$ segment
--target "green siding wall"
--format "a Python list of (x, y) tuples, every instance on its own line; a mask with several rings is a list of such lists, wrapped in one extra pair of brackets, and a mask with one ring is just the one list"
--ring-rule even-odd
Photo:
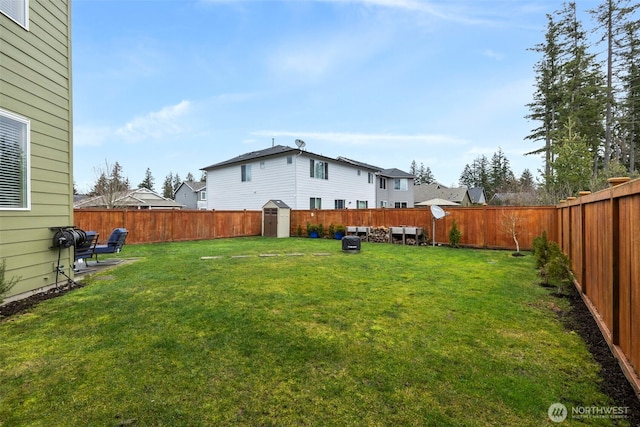
[[(29, 32), (0, 13), (0, 108), (25, 117), (31, 121), (30, 147), (31, 175), (31, 209), (27, 211), (14, 211), (0, 210), (0, 258), (7, 261), (7, 278), (20, 277), (20, 281), (6, 297), (38, 289), (55, 283), (55, 267), (57, 263), (58, 251), (51, 249), (53, 233), (48, 227), (73, 225), (73, 211), (71, 73), (71, 0), (29, 0)], [(72, 263), (71, 250), (65, 248), (62, 252), (62, 262), (68, 274)]]

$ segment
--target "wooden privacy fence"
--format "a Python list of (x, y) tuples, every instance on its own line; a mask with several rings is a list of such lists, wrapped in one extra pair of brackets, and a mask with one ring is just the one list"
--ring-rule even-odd
[(613, 352), (617, 355), (623, 368), (640, 395), (640, 381), (637, 376), (640, 371), (640, 179), (629, 183), (567, 201), (558, 207), (559, 243), (571, 260), (577, 286), (591, 310)]
[(200, 240), (229, 237), (252, 236), (261, 235), (262, 220), (261, 211), (208, 211), (186, 210), (120, 210), (104, 209), (90, 210), (80, 209), (74, 211), (74, 226), (84, 230), (94, 230), (100, 234), (99, 241), (105, 242), (114, 228), (123, 227), (127, 229), (129, 233), (126, 240), (127, 244), (166, 242), (177, 241)]
[[(435, 242), (449, 244), (448, 234), (454, 220), (462, 235), (460, 244), (468, 247), (515, 250), (515, 243), (510, 232), (510, 226), (515, 230), (522, 250), (531, 249), (533, 239), (545, 230), (551, 240), (556, 240), (558, 231), (556, 206), (539, 207), (444, 207), (448, 215), (435, 222)], [(300, 210), (291, 212), (291, 236), (297, 235), (299, 224), (303, 235), (306, 235), (306, 223), (322, 224), (325, 230), (332, 224), (341, 224), (347, 226), (401, 226), (422, 227), (430, 239), (432, 239), (432, 217), (430, 209), (419, 208), (403, 209), (381, 209), (327, 210)]]
[[(80, 209), (74, 211), (74, 225), (84, 230), (93, 230), (100, 233), (100, 240), (105, 241), (114, 228), (123, 227), (129, 231), (127, 244), (213, 239), (217, 238), (261, 235), (262, 211), (135, 210), (103, 209)], [(532, 248), (532, 239), (546, 230), (551, 240), (557, 240), (558, 232), (556, 207), (452, 207), (444, 210), (450, 214), (435, 223), (436, 243), (448, 243), (448, 234), (454, 219), (462, 235), (460, 245), (480, 248), (503, 249), (515, 250), (515, 244), (508, 230), (509, 222), (515, 227), (521, 249), (526, 250)], [(323, 224), (326, 231), (330, 224), (350, 226), (403, 226), (422, 227), (429, 238), (432, 239), (432, 216), (429, 209), (379, 209), (329, 210), (303, 210), (291, 212), (290, 235), (297, 235), (298, 225), (306, 237), (306, 223)]]

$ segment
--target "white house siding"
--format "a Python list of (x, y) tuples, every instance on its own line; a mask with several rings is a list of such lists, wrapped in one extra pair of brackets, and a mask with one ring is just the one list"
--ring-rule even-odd
[(345, 200), (345, 208), (356, 209), (358, 201), (367, 201), (369, 209), (375, 207), (375, 175), (372, 184), (368, 183), (368, 171), (361, 168), (361, 175), (357, 174), (358, 168), (342, 163), (334, 161), (329, 161), (328, 180), (319, 179), (310, 177), (310, 156), (302, 156), (298, 160), (298, 198), (295, 209), (310, 209), (310, 197), (321, 198), (322, 202), (322, 209), (334, 209), (336, 200)]
[[(269, 200), (281, 200), (293, 209), (309, 209), (309, 199), (313, 197), (322, 199), (322, 209), (334, 209), (336, 199), (345, 200), (345, 208), (357, 208), (357, 201), (367, 201), (369, 208), (375, 207), (375, 183), (368, 184), (368, 171), (362, 169), (361, 176), (357, 175), (357, 168), (324, 158), (316, 157), (306, 153), (299, 155), (288, 153), (283, 156), (259, 159), (254, 159), (244, 164), (251, 164), (251, 182), (241, 182), (241, 164), (217, 168), (207, 171), (208, 209), (225, 210), (235, 210), (239, 209), (258, 210)], [(320, 179), (310, 177), (310, 157), (329, 163), (328, 180)], [(287, 156), (292, 156), (292, 164), (287, 164)], [(264, 160), (264, 168), (259, 167)]]
[[(246, 163), (231, 165), (207, 171), (207, 205), (208, 209), (229, 210), (245, 209), (250, 210), (261, 210), (265, 203), (272, 199), (281, 199), (289, 206), (293, 206), (295, 190), (294, 184), (295, 170), (295, 156), (292, 164), (287, 164), (286, 156), (273, 158), (253, 159)], [(251, 181), (241, 182), (241, 165), (251, 165)], [(260, 162), (264, 162), (264, 169), (260, 167)]]

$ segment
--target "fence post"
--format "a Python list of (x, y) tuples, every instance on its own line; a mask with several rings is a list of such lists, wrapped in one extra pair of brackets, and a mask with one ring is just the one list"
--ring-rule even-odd
[(611, 246), (612, 280), (612, 343), (616, 345), (620, 345), (620, 274), (619, 257), (620, 253), (619, 218), (619, 199), (614, 197), (612, 190), (611, 207), (611, 217), (612, 237)]

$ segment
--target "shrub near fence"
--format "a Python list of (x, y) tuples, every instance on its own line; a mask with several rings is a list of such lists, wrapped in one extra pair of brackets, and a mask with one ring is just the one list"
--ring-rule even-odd
[[(515, 250), (515, 243), (504, 223), (514, 219), (521, 249), (530, 250), (534, 238), (546, 230), (550, 240), (557, 240), (557, 210), (555, 206), (537, 207), (485, 207), (446, 207), (445, 211), (450, 214), (437, 222), (435, 240), (439, 243), (448, 243), (448, 233), (454, 219), (462, 235), (460, 245), (470, 247)], [(330, 224), (342, 224), (346, 226), (401, 226), (422, 227), (427, 235), (432, 239), (432, 216), (429, 208), (392, 209), (380, 208), (378, 209), (329, 210), (299, 210), (291, 212), (291, 236), (296, 235), (299, 223), (305, 231), (306, 223), (323, 224), (326, 230)]]
[[(208, 211), (186, 210), (138, 210), (80, 209), (74, 211), (74, 226), (86, 230), (94, 230), (100, 233), (100, 241), (106, 240), (114, 228), (123, 227), (128, 229), (127, 243), (148, 243), (210, 239), (217, 238), (261, 235), (262, 211)], [(557, 207), (453, 207), (444, 209), (451, 214), (436, 222), (436, 242), (447, 243), (449, 230), (454, 218), (462, 234), (461, 245), (470, 247), (515, 250), (515, 244), (511, 236), (503, 227), (504, 218), (515, 218), (521, 248), (527, 250), (531, 248), (533, 239), (546, 230), (550, 240), (557, 240)], [(432, 230), (432, 216), (429, 209), (379, 209), (324, 210), (303, 210), (291, 211), (290, 236), (296, 236), (299, 224), (305, 232), (307, 222), (323, 225), (326, 231), (330, 224), (350, 226), (403, 226), (422, 227), (431, 240)]]

